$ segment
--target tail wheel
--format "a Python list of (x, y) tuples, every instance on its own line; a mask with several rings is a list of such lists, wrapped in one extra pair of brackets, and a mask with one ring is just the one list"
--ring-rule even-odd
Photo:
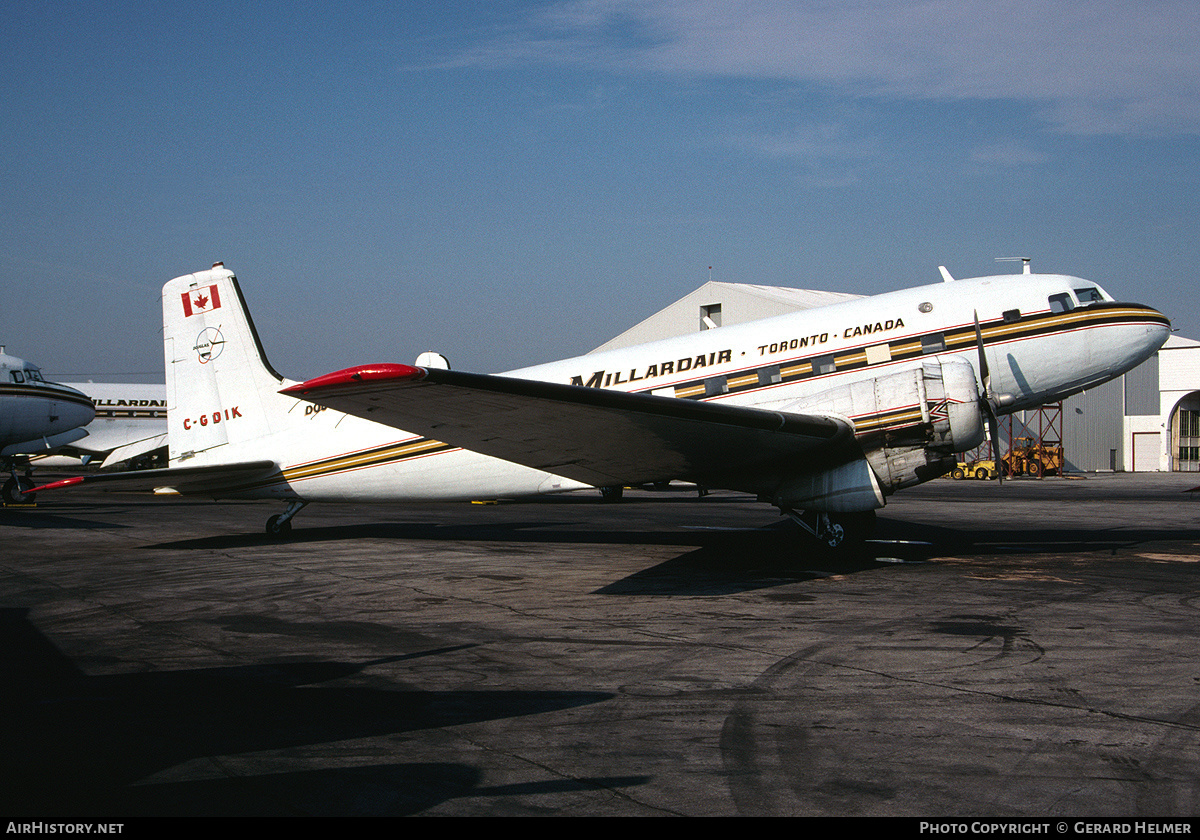
[(282, 515), (273, 515), (267, 521), (265, 530), (268, 535), (279, 537), (288, 535), (292, 529), (292, 525), (290, 519), (284, 519)]

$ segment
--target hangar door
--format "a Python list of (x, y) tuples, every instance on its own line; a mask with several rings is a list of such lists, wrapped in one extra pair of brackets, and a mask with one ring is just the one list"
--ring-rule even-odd
[(1194, 392), (1183, 398), (1177, 405), (1172, 415), (1170, 428), (1171, 438), (1171, 451), (1173, 455), (1173, 469), (1177, 471), (1195, 472), (1200, 471), (1200, 395)]
[(1158, 471), (1160, 467), (1160, 457), (1161, 433), (1133, 433), (1133, 472), (1141, 472)]

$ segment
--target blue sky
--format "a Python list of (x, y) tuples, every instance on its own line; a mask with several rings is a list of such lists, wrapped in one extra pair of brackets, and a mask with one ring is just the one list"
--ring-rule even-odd
[(572, 0), (568, 2), (449, 2), (433, 3), (10, 3), (0, 67), (0, 186), (1, 344), (58, 378), (161, 379), (159, 288), (169, 278), (223, 261), (238, 274), (272, 362), (284, 374), (298, 379), (365, 362), (410, 361), (422, 350), (439, 350), (459, 369), (493, 372), (588, 351), (711, 278), (869, 294), (938, 281), (938, 264), (963, 277), (1020, 270), (996, 257), (1030, 256), (1035, 270), (1075, 274), (1101, 283), (1115, 296), (1160, 307), (1185, 336), (1200, 338), (1195, 301), (1200, 205), (1200, 5), (1191, 0), (1072, 3), (958, 0), (913, 2), (682, 2), (678, 0)]

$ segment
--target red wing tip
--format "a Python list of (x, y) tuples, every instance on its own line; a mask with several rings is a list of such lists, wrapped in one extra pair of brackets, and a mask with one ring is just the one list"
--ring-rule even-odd
[(35, 487), (21, 491), (25, 494), (31, 494), (46, 490), (60, 489), (61, 488), (81, 483), (86, 480), (84, 476), (78, 476)]
[(349, 368), (317, 377), (281, 390), (280, 393), (296, 396), (302, 396), (316, 390), (338, 388), (366, 382), (374, 382), (390, 380), (418, 380), (424, 378), (426, 372), (423, 368), (402, 364), (391, 363), (366, 365)]

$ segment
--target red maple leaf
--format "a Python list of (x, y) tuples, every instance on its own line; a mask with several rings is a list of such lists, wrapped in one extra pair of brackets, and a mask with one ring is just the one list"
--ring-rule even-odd
[(200, 295), (196, 298), (195, 303), (196, 307), (201, 309), (205, 308), (208, 302), (208, 298), (204, 295)]

